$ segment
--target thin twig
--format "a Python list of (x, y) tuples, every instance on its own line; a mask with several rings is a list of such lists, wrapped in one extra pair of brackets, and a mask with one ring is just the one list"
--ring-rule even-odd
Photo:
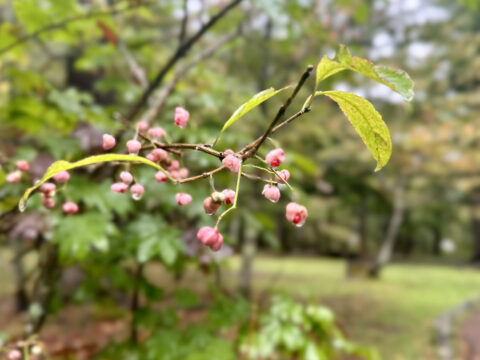
[(203, 173), (199, 175), (183, 179), (177, 181), (181, 184), (201, 179), (206, 178), (212, 175), (225, 169), (225, 166), (221, 166), (217, 168), (208, 172)]
[(143, 93), (126, 116), (126, 120), (130, 122), (134, 119), (141, 109), (146, 103), (155, 90), (162, 82), (165, 76), (178, 61), (185, 56), (193, 45), (219, 20), (235, 7), (240, 4), (242, 0), (233, 0), (215, 15), (211, 17), (209, 21), (202, 26), (196, 33), (185, 41), (170, 58), (164, 66), (162, 67), (148, 87)]
[(188, 0), (183, 0), (183, 15), (182, 19), (181, 30), (179, 36), (179, 47), (181, 47), (185, 39), (187, 26), (188, 22)]

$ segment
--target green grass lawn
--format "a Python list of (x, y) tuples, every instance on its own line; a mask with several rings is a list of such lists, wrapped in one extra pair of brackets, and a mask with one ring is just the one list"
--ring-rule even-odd
[[(434, 359), (431, 343), (431, 326), (434, 319), (443, 312), (467, 299), (477, 297), (480, 293), (480, 271), (471, 268), (445, 267), (434, 265), (417, 265), (405, 264), (388, 266), (383, 273), (380, 280), (346, 280), (344, 276), (345, 272), (345, 261), (313, 258), (272, 257), (260, 256), (255, 262), (254, 286), (257, 294), (265, 290), (288, 293), (293, 296), (326, 304), (335, 310), (342, 327), (349, 336), (354, 340), (379, 347), (385, 360), (405, 360)], [(240, 265), (240, 259), (236, 258), (230, 261), (230, 269), (236, 271)]]

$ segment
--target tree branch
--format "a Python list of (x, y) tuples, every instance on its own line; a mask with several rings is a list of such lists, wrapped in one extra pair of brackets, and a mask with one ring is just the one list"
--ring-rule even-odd
[(105, 11), (93, 11), (88, 13), (82, 14), (47, 25), (31, 33), (25, 35), (21, 37), (16, 41), (11, 44), (4, 47), (0, 49), (0, 55), (1, 55), (26, 42), (33, 38), (37, 37), (42, 34), (47, 32), (52, 31), (65, 26), (69, 23), (96, 17), (107, 15), (111, 15), (119, 13), (143, 6), (149, 5), (149, 3), (133, 2), (128, 6), (121, 8), (117, 9), (113, 9)]
[(219, 20), (235, 7), (240, 4), (242, 0), (233, 0), (215, 15), (206, 23), (191, 37), (184, 42), (170, 58), (160, 71), (157, 74), (146, 90), (143, 93), (126, 116), (126, 121), (130, 122), (134, 119), (141, 109), (147, 102), (149, 98), (157, 87), (161, 84), (165, 76), (178, 61), (185, 56), (193, 45)]

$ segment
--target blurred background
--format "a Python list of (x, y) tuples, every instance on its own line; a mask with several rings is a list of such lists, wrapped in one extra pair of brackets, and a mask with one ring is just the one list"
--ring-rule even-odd
[[(16, 359), (319, 359), (480, 359), (480, 180), (478, 147), (480, 136), (480, 7), (477, 0), (129, 0), (0, 0), (0, 333), (1, 357)], [(285, 220), (285, 206), (291, 199), (287, 188), (276, 205), (261, 197), (262, 183), (243, 180), (238, 209), (220, 223), (226, 244), (217, 254), (202, 248), (195, 237), (198, 227), (215, 223), (203, 212), (202, 201), (210, 193), (208, 179), (181, 185), (195, 200), (188, 206), (178, 207), (175, 202), (176, 185), (155, 183), (153, 169), (135, 165), (135, 177), (147, 189), (141, 202), (109, 191), (121, 168), (110, 164), (73, 170), (67, 187), (57, 195), (59, 204), (53, 209), (44, 209), (39, 194), (33, 196), (25, 213), (16, 210), (20, 196), (56, 159), (75, 160), (102, 152), (102, 133), (116, 134), (119, 152), (135, 133), (135, 123), (143, 116), (165, 129), (174, 142), (211, 143), (234, 110), (260, 90), (295, 84), (309, 63), (316, 65), (325, 54), (333, 58), (340, 43), (348, 46), (352, 54), (407, 71), (415, 83), (415, 99), (407, 103), (389, 88), (346, 71), (323, 81), (320, 88), (350, 91), (371, 101), (382, 115), (392, 134), (393, 152), (389, 165), (375, 174), (375, 162), (335, 102), (318, 98), (308, 113), (274, 135), (259, 153), (263, 156), (278, 143), (286, 152), (285, 168), (290, 171), (298, 202), (308, 207), (309, 217), (304, 227), (297, 229)], [(262, 104), (225, 132), (216, 148), (238, 150), (263, 133), (288, 95), (283, 93)], [(193, 151), (181, 159), (193, 175), (218, 166), (218, 160)], [(30, 169), (17, 184), (5, 181), (19, 159), (29, 161)], [(189, 127), (180, 131), (172, 121), (177, 105), (190, 111)], [(310, 78), (289, 110), (297, 112), (314, 87)], [(61, 198), (78, 202), (81, 212), (69, 217), (61, 212)], [(236, 185), (230, 172), (217, 173), (214, 184), (220, 189)], [(138, 107), (138, 99), (151, 89), (150, 98)]]

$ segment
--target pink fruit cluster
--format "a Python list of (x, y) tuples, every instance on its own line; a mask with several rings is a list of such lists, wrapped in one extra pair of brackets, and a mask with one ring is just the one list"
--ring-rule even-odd
[[(50, 209), (55, 207), (55, 197), (57, 189), (57, 185), (52, 182), (45, 182), (40, 186), (40, 190), (42, 199), (42, 203), (44, 207)], [(70, 215), (75, 214), (79, 212), (79, 205), (71, 201), (67, 201), (63, 204), (62, 208), (65, 214)], [(70, 175), (68, 171), (61, 171), (53, 176), (54, 181), (59, 184), (66, 183), (70, 179)]]
[(16, 162), (16, 170), (13, 171), (7, 174), (6, 179), (7, 183), (18, 183), (20, 182), (22, 178), (23, 172), (27, 172), (30, 170), (30, 166), (28, 162), (24, 160), (20, 160)]
[[(125, 193), (134, 180), (133, 176), (130, 172), (126, 171), (122, 171), (119, 176), (121, 181), (112, 184), (110, 189), (114, 192), (119, 193)], [(133, 200), (140, 200), (143, 196), (145, 190), (142, 184), (137, 183), (130, 186), (130, 192)]]

